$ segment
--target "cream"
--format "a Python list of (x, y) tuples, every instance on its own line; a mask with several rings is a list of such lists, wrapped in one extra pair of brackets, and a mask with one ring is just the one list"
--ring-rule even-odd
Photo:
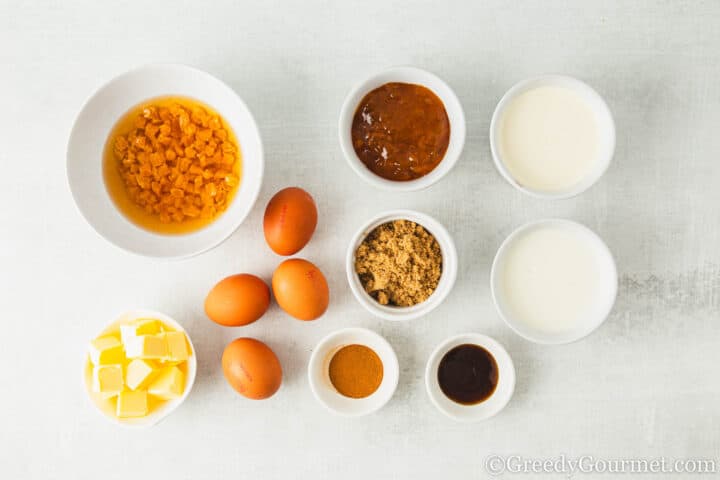
[(500, 270), (500, 294), (507, 313), (525, 329), (544, 335), (564, 334), (587, 329), (588, 324), (596, 322), (599, 315), (604, 315), (611, 295), (614, 279), (612, 269), (608, 267), (609, 258), (602, 245), (589, 232), (574, 224), (551, 223), (535, 227), (523, 232), (508, 244)]
[(601, 154), (601, 136), (600, 123), (591, 103), (574, 89), (562, 86), (540, 86), (523, 92), (509, 103), (499, 120), (499, 149), (502, 160), (509, 174), (521, 186), (538, 191), (553, 192), (563, 191), (573, 188), (594, 172), (599, 162)]

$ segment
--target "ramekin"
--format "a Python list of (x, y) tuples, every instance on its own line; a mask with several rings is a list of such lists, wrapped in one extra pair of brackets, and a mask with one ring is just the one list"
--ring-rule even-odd
[[(614, 154), (616, 138), (615, 126), (612, 114), (604, 99), (591, 87), (585, 83), (575, 78), (562, 75), (546, 75), (526, 79), (516, 84), (508, 90), (497, 104), (492, 117), (489, 134), (491, 151), (495, 166), (504, 179), (518, 190), (536, 198), (549, 199), (563, 199), (576, 196), (587, 190), (601, 178), (608, 168)], [(557, 86), (571, 89), (580, 94), (590, 105), (600, 122), (602, 149), (602, 153), (594, 169), (580, 182), (567, 189), (554, 191), (548, 191), (535, 189), (522, 185), (516, 181), (506, 167), (499, 148), (500, 139), (499, 122), (506, 109), (517, 96), (530, 90), (542, 86)]]
[[(308, 378), (311, 389), (315, 397), (321, 404), (334, 413), (344, 416), (358, 416), (370, 414), (382, 408), (392, 397), (397, 387), (399, 378), (399, 366), (397, 357), (393, 348), (382, 336), (370, 330), (362, 328), (346, 328), (332, 333), (321, 340), (313, 351), (308, 366)], [(379, 357), (383, 365), (383, 377), (380, 385), (375, 392), (364, 398), (354, 398), (346, 397), (339, 393), (332, 384), (329, 375), (329, 363), (335, 353), (342, 347), (354, 344), (360, 344), (372, 349)]]
[[(464, 112), (455, 92), (441, 79), (432, 73), (415, 67), (401, 66), (388, 69), (371, 76), (353, 88), (345, 99), (340, 112), (338, 128), (340, 146), (349, 165), (363, 180), (376, 187), (392, 191), (414, 191), (426, 188), (440, 180), (453, 168), (460, 156), (465, 143), (466, 129)], [(421, 85), (431, 90), (443, 102), (450, 124), (450, 136), (448, 148), (442, 160), (431, 172), (417, 179), (406, 181), (394, 181), (383, 178), (370, 171), (356, 154), (352, 144), (351, 132), (352, 122), (358, 105), (367, 93), (389, 82), (400, 82)]]
[[(456, 280), (458, 267), (458, 260), (456, 248), (453, 239), (443, 225), (433, 218), (423, 213), (412, 210), (401, 210), (385, 211), (366, 221), (353, 237), (350, 242), (346, 257), (346, 271), (349, 284), (355, 297), (361, 305), (374, 315), (387, 320), (398, 321), (414, 319), (429, 313), (440, 305), (449, 294)], [(355, 252), (367, 235), (374, 229), (380, 225), (395, 220), (409, 220), (422, 226), (435, 237), (440, 247), (442, 255), (442, 274), (437, 287), (430, 297), (420, 304), (408, 307), (401, 307), (381, 305), (365, 291), (355, 270)]]
[[(503, 241), (496, 254), (492, 265), (490, 278), (492, 298), (497, 311), (506, 324), (520, 336), (530, 341), (541, 344), (563, 344), (573, 342), (585, 337), (597, 329), (606, 319), (610, 313), (616, 300), (618, 285), (617, 267), (611, 252), (602, 239), (593, 231), (584, 225), (570, 220), (550, 218), (526, 223), (515, 230)], [(561, 333), (546, 333), (531, 329), (512, 315), (506, 307), (502, 295), (500, 268), (505, 259), (508, 249), (517, 238), (530, 230), (553, 225), (562, 225), (577, 229), (584, 234), (597, 250), (600, 260), (610, 279), (603, 292), (604, 302), (582, 328), (573, 331)]]
[[(444, 341), (432, 352), (426, 366), (425, 377), (426, 387), (428, 395), (433, 404), (445, 415), (457, 421), (470, 422), (484, 420), (497, 414), (505, 407), (513, 395), (516, 379), (514, 364), (509, 354), (501, 344), (488, 336), (472, 333), (466, 333), (449, 338)], [(498, 369), (498, 383), (495, 390), (490, 397), (479, 403), (472, 405), (464, 405), (453, 401), (444, 394), (439, 386), (438, 373), (439, 364), (446, 353), (455, 347), (464, 344), (477, 345), (487, 350), (495, 359)]]
[(186, 399), (193, 387), (197, 371), (197, 360), (196, 351), (188, 333), (179, 323), (172, 318), (160, 312), (146, 309), (139, 309), (124, 313), (102, 329), (96, 337), (101, 335), (121, 324), (134, 320), (142, 318), (156, 319), (185, 334), (189, 345), (191, 354), (187, 361), (187, 374), (185, 380), (184, 392), (181, 397), (165, 401), (162, 405), (144, 417), (130, 418), (121, 418), (108, 414), (97, 405), (92, 397), (92, 367), (88, 354), (84, 355), (83, 379), (88, 397), (95, 408), (103, 417), (121, 426), (128, 427), (149, 427), (155, 425), (176, 410)]

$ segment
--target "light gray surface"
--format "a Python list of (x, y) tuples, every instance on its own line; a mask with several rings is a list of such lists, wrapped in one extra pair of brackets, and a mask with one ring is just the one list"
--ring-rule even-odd
[[(0, 339), (0, 464), (3, 478), (382, 478), (484, 478), (483, 459), (491, 453), (554, 458), (558, 456), (720, 458), (720, 322), (720, 3), (715, 1), (609, 2), (439, 2), (171, 2), (10, 2), (0, 0), (0, 240)], [(65, 179), (64, 152), (72, 121), (85, 99), (106, 80), (131, 67), (150, 62), (183, 62), (203, 68), (231, 84), (256, 115), (266, 147), (267, 177), (257, 206), (235, 235), (217, 249), (190, 260), (168, 263), (128, 255), (99, 238), (75, 210)], [(612, 316), (595, 334), (578, 343), (557, 347), (534, 346), (512, 333), (495, 314), (489, 291), (489, 266), (500, 241), (517, 225), (546, 215), (577, 219), (600, 233), (615, 254), (620, 273), (620, 296)], [(443, 77), (456, 91), (466, 111), (468, 130), (465, 152), (453, 172), (426, 192), (411, 194), (385, 194), (362, 184), (341, 158), (335, 125), (341, 102), (352, 85), (371, 72), (397, 63), (424, 67)], [(600, 183), (577, 199), (551, 202), (528, 199), (505, 183), (491, 165), (487, 134), (493, 107), (507, 88), (524, 77), (550, 72), (578, 76), (604, 95), (617, 120), (618, 142), (614, 163)], [(142, 432), (118, 429), (93, 411), (80, 382), (84, 344), (116, 313), (141, 306), (162, 310), (186, 325), (198, 350), (199, 374), (188, 402), (158, 427)], [(461, 261), (458, 283), (445, 304), (429, 316), (405, 325), (370, 318), (351, 296), (342, 267), (347, 241), (360, 223), (382, 209), (411, 207), (438, 217), (455, 237)], [(201, 306), (207, 290), (222, 276), (243, 270), (269, 278), (279, 259), (264, 245), (260, 224), (264, 205), (276, 190), (294, 183), (313, 193), (321, 210), (318, 232), (302, 254), (323, 268), (331, 285), (331, 308), (321, 320), (306, 325), (287, 317), (276, 306), (258, 323), (241, 329), (220, 328), (205, 318)], [(402, 368), (398, 393), (381, 412), (362, 419), (335, 418), (314, 401), (306, 381), (306, 362), (315, 343), (327, 333), (344, 326), (365, 326), (384, 334), (396, 348)], [(430, 351), (444, 338), (468, 330), (492, 335), (507, 346), (517, 366), (517, 392), (506, 410), (490, 421), (473, 425), (454, 423), (435, 410), (424, 392), (423, 369)], [(250, 402), (236, 395), (223, 380), (219, 360), (224, 345), (237, 336), (253, 336), (268, 342), (277, 352), (286, 372), (282, 390), (267, 402)]]

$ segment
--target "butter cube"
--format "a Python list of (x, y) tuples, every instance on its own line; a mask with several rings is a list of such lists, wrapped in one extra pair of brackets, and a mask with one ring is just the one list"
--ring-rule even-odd
[(139, 390), (137, 391), (123, 391), (118, 395), (116, 413), (117, 417), (121, 418), (136, 417), (140, 417), (145, 416), (148, 412), (148, 405), (147, 392), (143, 390)]
[(176, 365), (163, 369), (156, 379), (152, 382), (148, 388), (148, 393), (155, 396), (166, 400), (176, 398), (182, 396), (184, 389), (184, 374)]
[(132, 338), (143, 335), (157, 334), (161, 332), (160, 324), (158, 320), (144, 318), (135, 320), (128, 324), (121, 325), (120, 328), (121, 339), (123, 343), (127, 343)]
[(178, 362), (186, 361), (189, 357), (189, 350), (185, 334), (182, 332), (167, 332), (166, 337), (168, 345), (168, 354), (167, 361)]
[(147, 384), (151, 377), (154, 370), (152, 365), (147, 361), (140, 359), (133, 359), (127, 366), (126, 371), (125, 384), (132, 390), (136, 390)]
[(90, 344), (89, 349), (89, 353), (91, 360), (94, 365), (105, 365), (122, 363), (124, 361), (125, 357), (122, 344), (118, 338), (114, 336), (104, 336), (95, 339)]
[(123, 370), (121, 365), (101, 365), (94, 367), (93, 372), (92, 391), (101, 394), (102, 397), (107, 399), (119, 394), (123, 389)]
[(125, 352), (128, 358), (132, 358), (155, 359), (159, 360), (167, 357), (168, 351), (168, 346), (166, 336), (164, 333), (152, 335), (144, 335), (131, 338), (125, 344)]

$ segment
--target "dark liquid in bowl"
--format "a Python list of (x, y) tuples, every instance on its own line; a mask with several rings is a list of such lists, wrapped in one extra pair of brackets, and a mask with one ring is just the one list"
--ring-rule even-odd
[(498, 367), (495, 359), (488, 351), (478, 345), (470, 344), (464, 344), (455, 347), (446, 353), (441, 360), (438, 369), (438, 380), (440, 388), (447, 397), (457, 403), (465, 405), (473, 405), (484, 401), (494, 393), (498, 383)]

